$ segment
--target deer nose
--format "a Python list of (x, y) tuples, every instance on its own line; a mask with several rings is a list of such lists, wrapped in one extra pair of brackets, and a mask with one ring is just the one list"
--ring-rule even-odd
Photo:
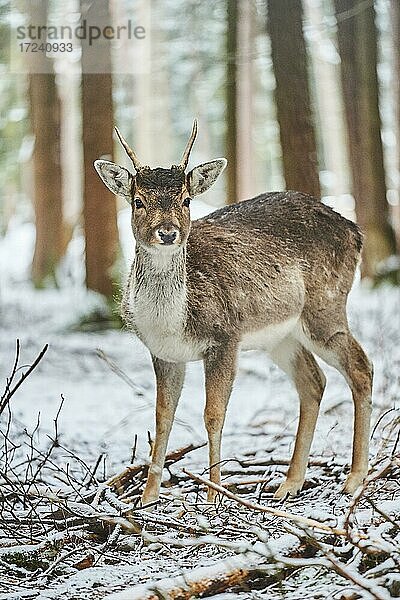
[(167, 245), (172, 244), (174, 243), (177, 237), (177, 232), (176, 230), (172, 230), (160, 228), (157, 230), (157, 234), (159, 238), (162, 243)]

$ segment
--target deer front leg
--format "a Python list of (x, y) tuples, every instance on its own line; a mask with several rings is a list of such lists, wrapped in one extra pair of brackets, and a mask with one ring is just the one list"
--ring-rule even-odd
[[(216, 351), (206, 357), (204, 361), (205, 373), (206, 397), (206, 403), (204, 415), (205, 424), (208, 434), (209, 452), (210, 480), (215, 483), (220, 484), (220, 467), (221, 441), (222, 431), (226, 413), (227, 406), (231, 392), (236, 370), (237, 346), (231, 347)], [(207, 497), (208, 502), (214, 502), (217, 492), (209, 487)]]
[(156, 403), (156, 433), (148, 475), (147, 481), (142, 498), (142, 504), (147, 504), (158, 500), (164, 464), (168, 441), (176, 409), (183, 385), (185, 370), (185, 364), (176, 363), (168, 363), (153, 356), (153, 365), (156, 377), (156, 390), (157, 394)]

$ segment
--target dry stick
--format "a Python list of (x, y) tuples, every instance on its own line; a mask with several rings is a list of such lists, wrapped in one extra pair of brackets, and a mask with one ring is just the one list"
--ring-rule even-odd
[(126, 383), (129, 387), (135, 391), (138, 396), (144, 397), (146, 393), (146, 389), (132, 379), (111, 359), (107, 355), (104, 351), (99, 348), (96, 351), (97, 356), (104, 361), (115, 374)]
[[(111, 487), (116, 486), (117, 490), (130, 481), (137, 475), (142, 472), (146, 475), (149, 465), (146, 464), (136, 465), (137, 466), (129, 465), (123, 471), (109, 478), (104, 484)], [(201, 444), (190, 444), (184, 447), (178, 449), (167, 454), (165, 461), (165, 467), (167, 468), (179, 461), (187, 454), (204, 446), (205, 446), (205, 442)]]
[(392, 524), (392, 525), (398, 529), (400, 529), (400, 522), (391, 517), (380, 508), (367, 496), (365, 496), (365, 500), (371, 505), (373, 509), (381, 515), (384, 519)]
[[(142, 398), (148, 407), (153, 408), (153, 401), (146, 397), (148, 392), (147, 388), (137, 383), (124, 372), (104, 351), (99, 348), (96, 351), (96, 355), (107, 364), (110, 369), (114, 373), (132, 389), (134, 390), (137, 396)], [(174, 422), (184, 427), (189, 431), (194, 432), (194, 429), (185, 421), (176, 416)]]
[(101, 453), (98, 457), (92, 472), (91, 471), (90, 477), (85, 487), (87, 488), (88, 490), (92, 482), (95, 478), (95, 475), (99, 466), (103, 456), (104, 456), (104, 453)]
[(384, 418), (390, 413), (397, 410), (394, 408), (390, 408), (382, 413), (375, 424), (373, 428), (371, 433), (370, 438), (372, 440), (374, 436), (379, 425)]
[(57, 412), (54, 421), (53, 419), (54, 425), (54, 439), (48, 436), (51, 441), (51, 444), (42, 460), (38, 465), (36, 469), (35, 473), (32, 474), (31, 478), (30, 485), (34, 485), (37, 478), (46, 464), (52, 453), (55, 447), (59, 446), (58, 437), (58, 421), (63, 405), (65, 401), (63, 394), (61, 394), (61, 401)]
[(64, 554), (60, 554), (50, 565), (44, 572), (39, 575), (38, 580), (42, 579), (47, 578), (58, 565), (74, 554), (78, 552), (82, 552), (82, 548), (78, 546), (72, 549)]
[(16, 350), (13, 367), (10, 375), (6, 380), (6, 386), (4, 391), (1, 397), (1, 403), (5, 397), (8, 393), (12, 382), (13, 382), (17, 369), (19, 361), (20, 353), (20, 341), (18, 338), (16, 341)]
[(122, 528), (130, 533), (140, 533), (141, 528), (130, 515), (126, 515), (126, 517), (115, 515), (110, 515), (101, 511), (101, 507), (98, 509), (90, 505), (76, 502), (69, 502), (67, 499), (59, 498), (55, 492), (48, 488), (44, 489), (40, 488), (35, 488), (37, 489), (29, 491), (30, 495), (41, 498), (46, 498), (70, 514), (83, 520), (95, 520), (103, 522), (109, 525), (116, 525), (120, 524)]
[(331, 565), (333, 570), (339, 575), (351, 582), (369, 594), (374, 600), (388, 600), (390, 596), (386, 589), (369, 582), (368, 580), (356, 571), (340, 561), (334, 556), (332, 552), (326, 552), (316, 539), (314, 540), (317, 546), (323, 553)]
[(131, 460), (131, 464), (133, 464), (135, 460), (136, 456), (137, 446), (138, 439), (138, 435), (136, 434), (135, 434), (133, 447), (132, 448)]
[[(314, 566), (329, 570), (333, 569), (338, 574), (366, 592), (375, 600), (387, 600), (389, 597), (384, 589), (371, 583), (359, 574), (354, 572), (335, 558), (331, 553), (326, 553), (324, 558), (293, 558), (272, 554), (268, 547), (252, 546), (248, 543), (234, 542), (223, 540), (214, 536), (204, 536), (199, 539), (180, 539), (157, 536), (143, 532), (143, 537), (148, 541), (180, 547), (199, 546), (208, 543), (237, 552), (236, 556), (217, 561), (210, 567), (202, 567), (188, 571), (181, 575), (170, 576), (157, 581), (128, 588), (121, 592), (107, 596), (105, 600), (156, 600), (161, 597), (170, 600), (177, 598), (185, 600), (200, 596), (212, 596), (244, 583), (256, 577), (262, 577), (265, 583), (269, 576), (276, 577), (276, 573), (287, 567), (292, 573), (294, 569)], [(263, 560), (251, 558), (251, 554), (260, 556)]]
[(270, 479), (262, 478), (257, 478), (255, 479), (245, 480), (233, 481), (229, 481), (225, 480), (224, 483), (224, 487), (232, 486), (236, 486), (253, 485), (260, 483), (266, 483), (270, 481)]
[(156, 600), (160, 598), (167, 600), (173, 600), (178, 598), (182, 600), (189, 600), (196, 597), (212, 597), (228, 589), (242, 584), (252, 576), (264, 576), (270, 572), (274, 567), (253, 564), (244, 555), (240, 555), (220, 560), (207, 567), (201, 567), (188, 571), (183, 574), (164, 578), (157, 581), (151, 581), (146, 584), (136, 585), (123, 591), (106, 596), (104, 600)]
[(394, 461), (389, 460), (378, 470), (373, 472), (369, 475), (365, 479), (363, 484), (358, 489), (353, 497), (346, 516), (344, 522), (344, 527), (348, 533), (354, 513), (357, 506), (364, 495), (369, 484), (375, 480), (383, 477), (390, 471), (393, 466)]
[(183, 470), (190, 478), (211, 488), (240, 504), (252, 510), (269, 514), (272, 516), (285, 518), (299, 524), (300, 525), (328, 532), (335, 535), (347, 537), (347, 533), (345, 529), (340, 529), (332, 527), (310, 518), (299, 516), (277, 509), (250, 502), (241, 498), (223, 487), (202, 477), (183, 469)]
[[(325, 555), (325, 559), (314, 558), (308, 559), (287, 557), (270, 553), (266, 555), (261, 551), (255, 547), (246, 544), (247, 548), (243, 549), (244, 544), (241, 542), (234, 542), (223, 540), (214, 536), (205, 536), (195, 539), (179, 539), (157, 536), (144, 532), (141, 534), (147, 541), (170, 545), (175, 545), (179, 547), (197, 546), (208, 543), (237, 552), (240, 552), (239, 556), (245, 557), (246, 552), (253, 552), (258, 553), (265, 558), (273, 561), (277, 567), (283, 565), (290, 568), (315, 566), (324, 567), (328, 569), (332, 568), (337, 574), (351, 582), (365, 591), (373, 598), (377, 600), (387, 600), (386, 590), (368, 581), (365, 577), (354, 571), (337, 559), (333, 552), (324, 550), (324, 545), (314, 538), (311, 540), (317, 548)], [(254, 567), (258, 572), (269, 568), (264, 562)], [(247, 579), (252, 573), (252, 568), (247, 568)], [(171, 598), (174, 596), (171, 591)]]
[[(48, 347), (48, 344), (46, 344), (38, 355), (34, 361), (29, 367), (27, 371), (23, 373), (18, 381), (12, 389), (6, 388), (6, 390), (2, 396), (0, 402), (0, 416), (17, 390), (38, 365), (47, 351)], [(17, 341), (17, 353), (19, 356), (19, 341)], [(15, 361), (14, 363), (13, 373), (12, 378), (15, 374)]]

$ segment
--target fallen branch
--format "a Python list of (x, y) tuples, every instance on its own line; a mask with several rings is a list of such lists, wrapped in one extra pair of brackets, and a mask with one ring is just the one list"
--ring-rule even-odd
[(347, 537), (347, 533), (345, 529), (341, 529), (330, 526), (313, 519), (296, 515), (274, 508), (261, 505), (257, 503), (253, 503), (242, 498), (231, 492), (225, 488), (202, 477), (194, 474), (185, 469), (183, 470), (190, 478), (211, 488), (224, 495), (230, 499), (250, 509), (268, 514), (272, 516), (286, 519), (305, 527), (307, 527), (330, 533), (330, 534)]
[[(149, 465), (147, 464), (135, 465), (137, 466), (130, 465), (121, 472), (113, 476), (106, 481), (105, 485), (115, 488), (118, 494), (121, 495), (126, 491), (127, 486), (131, 483), (134, 478), (140, 476), (142, 480), (147, 476)], [(164, 467), (168, 469), (177, 462), (183, 459), (186, 454), (205, 446), (205, 442), (201, 444), (191, 444), (167, 454)]]
[(69, 501), (64, 498), (60, 498), (57, 494), (57, 490), (51, 489), (47, 486), (36, 486), (28, 490), (28, 495), (42, 498), (46, 498), (52, 503), (57, 505), (61, 508), (60, 521), (64, 522), (66, 513), (71, 516), (77, 517), (85, 521), (97, 521), (106, 525), (111, 525), (115, 526), (119, 525), (128, 533), (140, 533), (141, 527), (133, 518), (130, 514), (131, 510), (123, 516), (116, 514), (109, 514), (101, 507), (95, 507), (89, 504), (85, 504), (82, 502)]
[(343, 578), (349, 581), (369, 597), (375, 600), (388, 600), (390, 597), (384, 589), (364, 577), (336, 559), (332, 552), (326, 553), (324, 557), (300, 558), (286, 557), (272, 551), (266, 543), (231, 542), (212, 536), (205, 536), (199, 539), (180, 540), (162, 536), (155, 536), (144, 532), (143, 537), (148, 541), (181, 547), (200, 546), (204, 544), (212, 544), (240, 554), (220, 560), (211, 566), (193, 569), (182, 574), (139, 585), (105, 597), (105, 600), (158, 600), (162, 598), (166, 600), (189, 600), (194, 597), (209, 597), (244, 584), (251, 585), (251, 581), (262, 578), (263, 587), (289, 575), (295, 570), (301, 568), (315, 567), (334, 571)]
[(250, 560), (243, 555), (239, 555), (222, 560), (209, 567), (201, 567), (187, 572), (183, 575), (165, 578), (158, 581), (136, 586), (105, 597), (105, 600), (158, 600), (162, 598), (166, 600), (189, 600), (195, 597), (205, 597), (215, 595), (235, 586), (242, 584), (250, 578), (262, 577), (271, 570), (271, 566), (260, 566)]
[(383, 466), (380, 468), (371, 472), (366, 478), (363, 483), (358, 489), (354, 495), (351, 502), (346, 516), (344, 520), (344, 526), (347, 532), (352, 524), (353, 516), (357, 506), (363, 497), (365, 493), (367, 488), (372, 482), (376, 480), (384, 477), (388, 475), (393, 468), (396, 462), (393, 458), (384, 462)]

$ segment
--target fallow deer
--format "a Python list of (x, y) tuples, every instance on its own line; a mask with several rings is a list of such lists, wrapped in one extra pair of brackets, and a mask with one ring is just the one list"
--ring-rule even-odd
[[(300, 414), (294, 450), (286, 478), (275, 493), (276, 498), (298, 494), (304, 482), (309, 453), (326, 380), (313, 355), (317, 355), (343, 375), (351, 389), (354, 403), (353, 463), (343, 491), (353, 494), (367, 474), (372, 382), (372, 365), (348, 328), (346, 304), (362, 246), (362, 236), (358, 226), (309, 195), (293, 191), (266, 193), (242, 202), (225, 206), (192, 223), (189, 206), (192, 198), (207, 191), (227, 165), (223, 157), (200, 165), (186, 173), (190, 153), (197, 134), (196, 122), (180, 163), (168, 169), (144, 167), (116, 128), (117, 134), (134, 167), (135, 174), (109, 161), (97, 160), (94, 166), (106, 186), (115, 194), (124, 196), (132, 207), (132, 228), (136, 243), (135, 257), (122, 302), (122, 314), (125, 321), (150, 351), (156, 378), (156, 433), (148, 477), (142, 500), (146, 504), (158, 500), (167, 445), (185, 375), (185, 363), (200, 360), (204, 362), (206, 397), (204, 416), (209, 445), (210, 480), (219, 484), (221, 439), (226, 410), (235, 376), (238, 351), (254, 349), (263, 350), (292, 378), (300, 399)], [(215, 500), (215, 491), (209, 487), (208, 500)]]

